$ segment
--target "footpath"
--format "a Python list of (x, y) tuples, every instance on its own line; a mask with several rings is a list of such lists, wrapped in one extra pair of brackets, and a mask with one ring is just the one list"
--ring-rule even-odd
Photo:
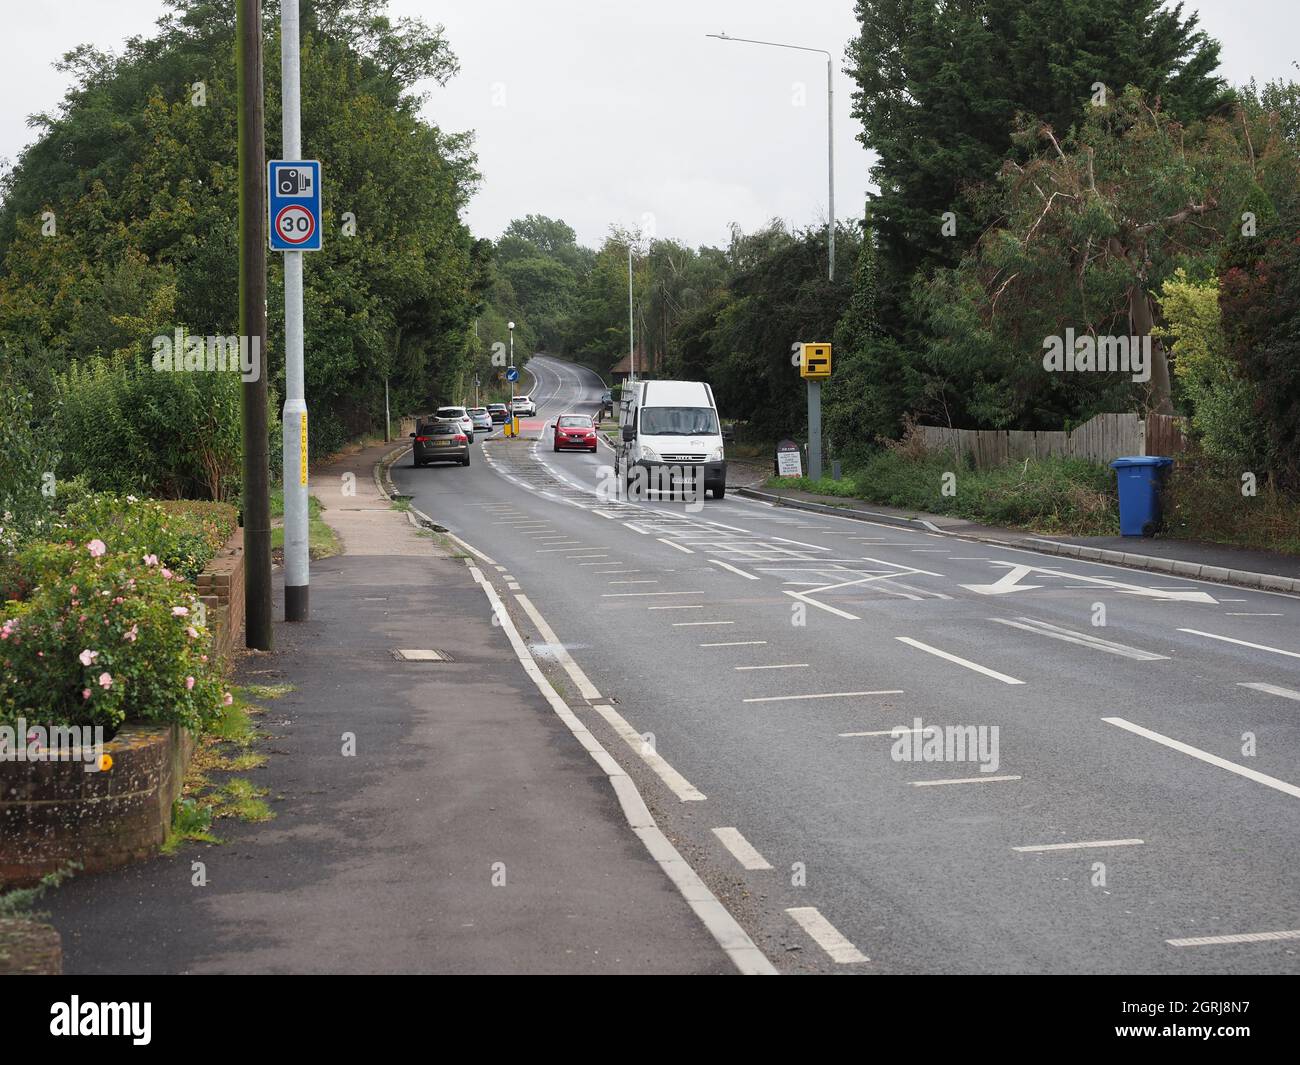
[(963, 518), (918, 512), (790, 488), (756, 487), (738, 489), (740, 495), (782, 506), (916, 528), (996, 544), (1091, 561), (1098, 561), (1182, 577), (1195, 578), (1272, 591), (1300, 593), (1300, 557), (1273, 552), (1158, 537), (1051, 537), (1030, 532), (986, 526)]
[[(529, 677), (456, 544), (417, 528), (380, 493), (372, 469), (393, 446), (381, 444), (313, 472), (313, 490), (344, 547), (340, 556), (312, 563), (309, 622), (275, 625), (275, 651), (243, 657), (235, 683), (292, 685), (292, 691), (265, 704), (266, 766), (240, 774), (266, 789), (274, 819), (263, 823), (215, 822), (222, 845), (184, 844), (176, 853), (107, 874), (73, 879), (41, 902), (62, 937), (66, 973), (732, 973), (737, 969), (630, 826), (607, 777)], [(449, 661), (398, 661), (395, 650), (444, 651)], [(195, 886), (195, 862), (202, 862), (207, 885)], [(282, 589), (277, 579), (275, 612), (282, 613)], [(343, 755), (352, 736), (356, 755)]]

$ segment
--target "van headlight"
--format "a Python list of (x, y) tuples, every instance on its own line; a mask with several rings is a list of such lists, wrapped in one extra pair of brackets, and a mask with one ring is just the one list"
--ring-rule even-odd
[(656, 462), (660, 461), (660, 457), (654, 449), (643, 445), (641, 449), (641, 455), (642, 459), (651, 462)]
[(710, 451), (707, 457), (707, 461), (712, 462), (722, 461), (724, 457), (724, 446), (718, 446)]

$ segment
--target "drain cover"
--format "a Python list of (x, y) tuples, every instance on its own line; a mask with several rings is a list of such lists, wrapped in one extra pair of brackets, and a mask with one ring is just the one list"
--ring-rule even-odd
[(400, 661), (423, 662), (449, 662), (455, 660), (448, 652), (438, 649), (396, 649), (392, 652), (395, 659)]

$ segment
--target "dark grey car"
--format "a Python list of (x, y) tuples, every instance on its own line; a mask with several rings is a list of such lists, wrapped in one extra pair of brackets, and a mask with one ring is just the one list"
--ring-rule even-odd
[(470, 465), (470, 440), (457, 420), (436, 420), (417, 424), (417, 430), (413, 433), (412, 458), (414, 467), (424, 466), (432, 462), (455, 462), (465, 466)]

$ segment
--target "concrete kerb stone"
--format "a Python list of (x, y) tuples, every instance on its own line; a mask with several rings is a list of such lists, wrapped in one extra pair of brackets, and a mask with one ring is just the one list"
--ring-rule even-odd
[(741, 487), (736, 493), (780, 506), (820, 513), (827, 513), (855, 520), (888, 522), (904, 528), (920, 524), (933, 532), (962, 539), (1077, 558), (1081, 560), (1105, 562), (1121, 566), (1239, 586), (1291, 593), (1300, 593), (1300, 579), (1206, 565), (1158, 556), (1149, 556), (1040, 539), (1013, 544), (1002, 539), (966, 531), (950, 531), (921, 519), (909, 519), (869, 512), (855, 512), (851, 509), (799, 500)]

